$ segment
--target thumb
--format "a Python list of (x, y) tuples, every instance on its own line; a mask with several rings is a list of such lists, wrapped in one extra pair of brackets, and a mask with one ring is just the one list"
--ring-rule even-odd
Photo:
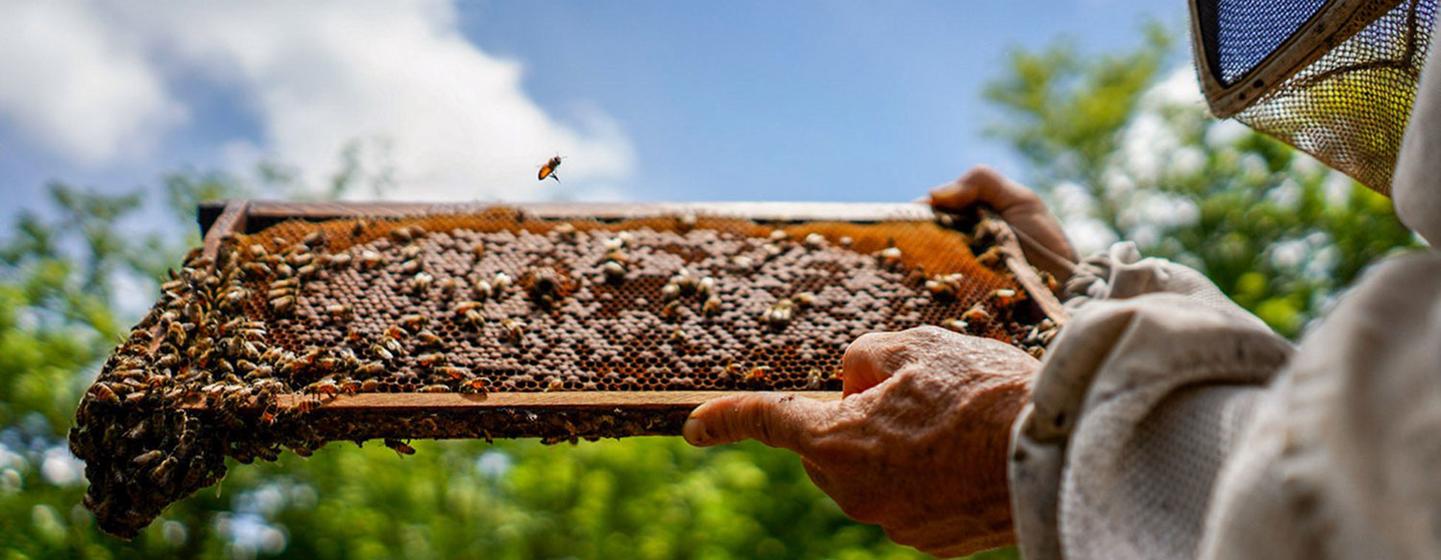
[(721, 397), (704, 403), (693, 411), (683, 427), (683, 435), (687, 442), (702, 447), (735, 442), (746, 439), (754, 439), (768, 446), (782, 448), (804, 454), (821, 423), (829, 416), (832, 404), (798, 396), (769, 392)]

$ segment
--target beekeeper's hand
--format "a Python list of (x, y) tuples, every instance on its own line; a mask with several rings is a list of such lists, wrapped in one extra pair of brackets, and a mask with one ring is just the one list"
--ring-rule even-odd
[(1038, 195), (1028, 188), (1005, 177), (990, 167), (976, 166), (952, 182), (932, 189), (927, 198), (932, 207), (945, 211), (961, 211), (977, 204), (985, 204), (997, 211), (1012, 228), (1029, 237), (1045, 249), (1039, 250), (1022, 242), (1028, 261), (1064, 281), (1070, 274), (1071, 268), (1057, 259), (1075, 263), (1077, 257), (1058, 220), (1048, 209)]
[(1030, 383), (1040, 363), (1024, 352), (996, 340), (967, 336), (935, 327), (921, 327), (901, 332), (868, 334), (854, 341), (843, 356), (844, 399), (827, 402), (777, 393), (722, 397), (697, 407), (683, 428), (686, 441), (702, 447), (750, 439), (798, 453), (813, 482), (855, 520), (880, 525), (892, 540), (938, 556), (962, 555), (1014, 542), (1010, 512), (1006, 460), (1012, 423), (1028, 398)]

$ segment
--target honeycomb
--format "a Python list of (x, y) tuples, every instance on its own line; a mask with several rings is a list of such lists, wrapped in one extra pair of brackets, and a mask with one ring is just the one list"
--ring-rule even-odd
[(196, 251), (162, 288), (161, 300), (110, 359), (81, 404), (70, 440), (92, 483), (86, 502), (104, 530), (127, 537), (151, 521), (165, 505), (223, 477), (225, 455), (242, 461), (276, 458), (283, 447), (307, 455), (331, 440), (380, 438), (401, 453), (410, 449), (402, 440), (417, 437), (544, 437), (547, 441), (678, 432), (686, 411), (625, 409), (441, 411), (339, 413), (325, 408), (327, 400), (354, 393), (473, 393), (840, 389), (840, 358), (850, 341), (867, 332), (933, 325), (1005, 341), (1039, 355), (1056, 330), (1004, 266), (991, 223), (983, 220), (965, 232), (934, 222), (815, 222), (766, 224), (744, 219), (684, 215), (612, 221), (535, 219), (518, 210), (499, 208), (474, 213), (379, 220), (287, 221), (251, 234), (228, 234), (209, 258)]

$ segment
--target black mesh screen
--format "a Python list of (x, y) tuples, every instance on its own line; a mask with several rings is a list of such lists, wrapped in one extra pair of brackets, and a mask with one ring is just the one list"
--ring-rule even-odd
[[(1379, 192), (1389, 194), (1392, 173), (1417, 92), (1420, 70), (1425, 61), (1437, 13), (1437, 0), (1375, 0), (1342, 4), (1339, 0), (1195, 0), (1195, 15), (1206, 72), (1212, 80), (1226, 86), (1256, 88), (1246, 107), (1233, 115), (1236, 119), (1290, 144)], [(1257, 68), (1284, 48), (1278, 61), (1294, 60), (1303, 66)], [(1287, 46), (1286, 41), (1303, 29), (1306, 34)], [(1248, 95), (1238, 97), (1246, 103)]]
[(1326, 0), (1216, 0), (1207, 3), (1212, 6), (1214, 40), (1212, 44), (1216, 45), (1214, 74), (1221, 78), (1222, 83), (1229, 85), (1251, 71), (1269, 54), (1294, 33), (1324, 5)]

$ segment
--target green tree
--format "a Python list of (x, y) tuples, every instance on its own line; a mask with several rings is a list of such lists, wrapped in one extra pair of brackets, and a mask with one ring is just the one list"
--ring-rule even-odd
[(1396, 218), (1388, 200), (1286, 145), (1233, 123), (1211, 119), (1205, 112), (1192, 71), (1178, 58), (1164, 26), (1147, 26), (1144, 45), (1134, 51), (1096, 56), (1061, 44), (1041, 51), (1013, 53), (1009, 72), (987, 86), (984, 93), (1004, 117), (993, 133), (1012, 144), (1028, 165), (1026, 179), (1049, 196), (1053, 207), (1069, 226), (1088, 225), (1104, 239), (1134, 240), (1145, 255), (1169, 258), (1199, 269), (1239, 304), (1255, 313), (1280, 333), (1293, 337), (1369, 264), (1397, 250), (1417, 246), (1418, 240)]

